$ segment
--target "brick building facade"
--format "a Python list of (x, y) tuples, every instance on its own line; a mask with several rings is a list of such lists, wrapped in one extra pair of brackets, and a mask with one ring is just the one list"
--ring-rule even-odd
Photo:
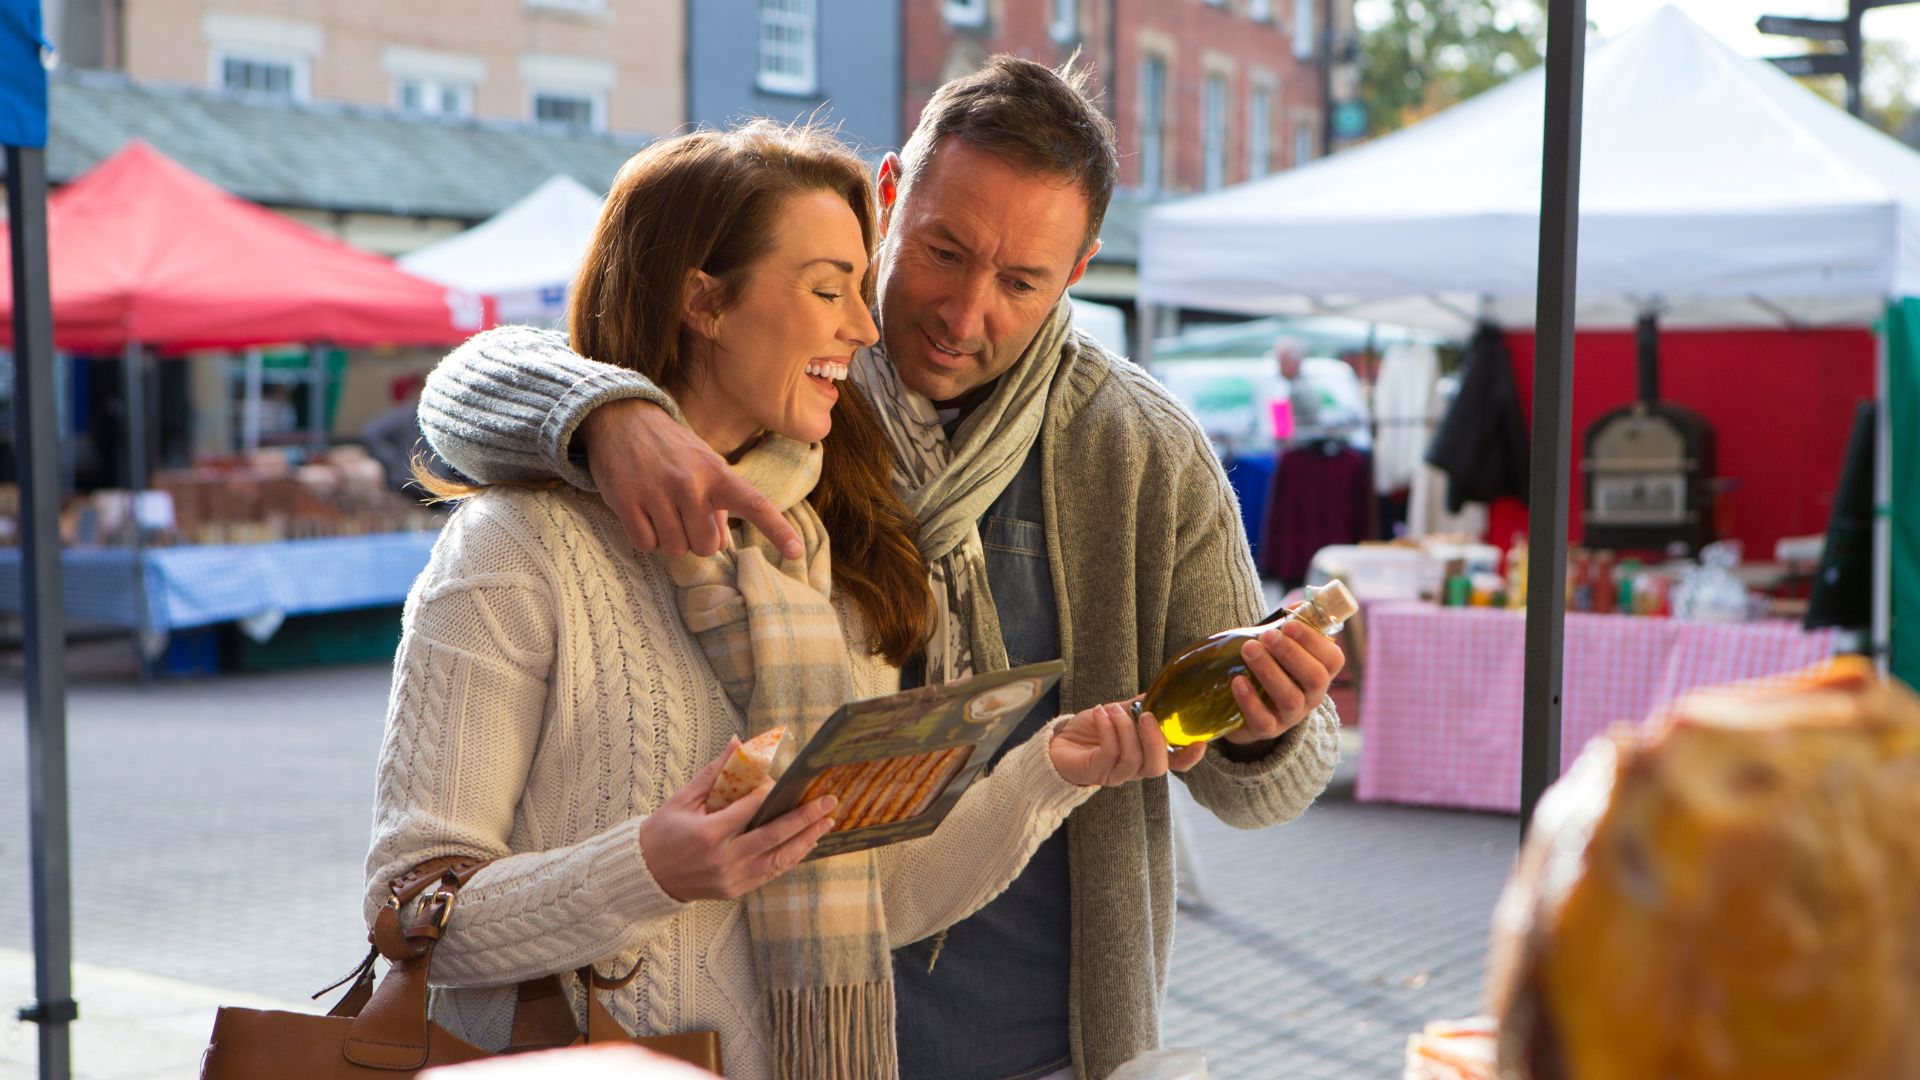
[(903, 142), (933, 89), (1001, 51), (1056, 65), (1078, 49), (1093, 67), (1109, 113), (1117, 127), (1122, 152), (1121, 187), (1145, 195), (1206, 190), (1266, 175), (1321, 155), (1326, 149), (1328, 83), (1339, 99), (1351, 74), (1341, 69), (1353, 36), (1350, 0), (908, 0), (904, 13)]

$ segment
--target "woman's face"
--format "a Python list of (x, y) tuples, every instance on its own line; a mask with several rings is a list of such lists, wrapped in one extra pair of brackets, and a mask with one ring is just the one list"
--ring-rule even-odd
[(789, 196), (775, 214), (775, 231), (769, 251), (748, 268), (734, 303), (713, 314), (705, 307), (713, 279), (696, 272), (687, 317), (698, 341), (692, 376), (681, 403), (690, 425), (717, 451), (729, 455), (765, 430), (804, 442), (817, 442), (829, 432), (839, 381), (847, 377), (854, 352), (874, 342), (878, 333), (859, 289), (869, 262), (857, 217), (842, 195), (823, 190)]

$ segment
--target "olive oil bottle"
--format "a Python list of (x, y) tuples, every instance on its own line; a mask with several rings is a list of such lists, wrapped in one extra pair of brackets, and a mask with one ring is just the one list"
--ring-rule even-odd
[(1282, 617), (1266, 624), (1222, 631), (1188, 647), (1163, 668), (1133, 712), (1150, 712), (1159, 724), (1170, 746), (1182, 747), (1230, 732), (1244, 722), (1231, 688), (1233, 678), (1246, 674), (1256, 691), (1264, 695), (1240, 654), (1244, 643), (1291, 621), (1299, 621), (1332, 638), (1358, 609), (1357, 602), (1342, 582), (1335, 580), (1319, 588), (1307, 587), (1305, 601)]

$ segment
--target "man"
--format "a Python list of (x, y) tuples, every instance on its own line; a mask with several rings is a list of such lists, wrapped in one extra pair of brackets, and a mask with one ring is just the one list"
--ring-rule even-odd
[[(857, 375), (890, 432), (897, 484), (921, 522), (919, 541), (959, 642), (929, 652), (962, 656), (961, 671), (1065, 657), (1066, 677), (1015, 737), (1026, 738), (1048, 717), (1134, 696), (1185, 643), (1259, 617), (1262, 599), (1231, 491), (1193, 418), (1149, 376), (1068, 329), (1065, 294), (1094, 253), (1118, 162), (1111, 125), (1083, 94), (1082, 77), (1007, 56), (937, 91), (902, 154), (885, 158), (877, 178), (885, 233), (878, 280), (881, 345), (859, 358)], [(1002, 897), (941, 937), (897, 950), (895, 972), (902, 1074), (910, 1080), (1024, 1080), (1103, 1076), (1157, 1042), (1174, 909), (1169, 790), (1163, 778), (1102, 792), (1081, 806)], [(457, 467), (481, 480), (562, 478), (601, 492), (641, 549), (711, 553), (721, 545), (732, 512), (785, 543), (787, 526), (703, 445), (657, 406), (665, 396), (630, 371), (573, 356), (555, 334), (506, 328), (482, 335), (454, 354), (430, 379), (421, 414), (430, 442)], [(1324, 693), (1343, 657), (1331, 643), (1311, 632), (1269, 635), (1242, 654), (1272, 706), (1241, 684), (1244, 729), (1172, 756), (1197, 801), (1234, 826), (1256, 829), (1296, 817), (1325, 786), (1337, 758), (1336, 719)]]

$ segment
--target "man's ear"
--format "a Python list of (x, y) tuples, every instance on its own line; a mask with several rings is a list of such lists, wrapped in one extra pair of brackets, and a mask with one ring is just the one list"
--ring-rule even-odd
[(1096, 240), (1078, 261), (1071, 271), (1067, 283), (1069, 287), (1079, 281), (1084, 274), (1091, 259), (1101, 248), (1101, 242)]
[(695, 334), (708, 339), (714, 338), (717, 334), (722, 314), (723, 289), (721, 280), (697, 268), (688, 271), (681, 316), (684, 325)]
[(884, 156), (878, 170), (876, 187), (880, 210), (880, 232), (883, 239), (889, 229), (892, 213), (899, 196), (899, 188), (903, 173), (903, 166), (897, 153), (889, 152)]

